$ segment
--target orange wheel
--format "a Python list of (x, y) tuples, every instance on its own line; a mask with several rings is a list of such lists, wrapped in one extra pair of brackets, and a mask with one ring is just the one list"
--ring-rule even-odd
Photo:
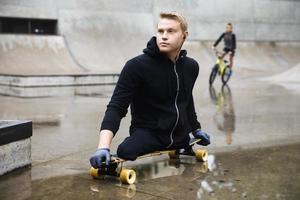
[(134, 170), (126, 169), (122, 169), (120, 173), (120, 179), (122, 183), (129, 184), (133, 184), (135, 182), (136, 178), (136, 174)]
[(195, 151), (196, 158), (197, 160), (203, 162), (207, 161), (208, 157), (208, 152), (206, 150), (198, 149)]
[(99, 172), (98, 174), (99, 170), (98, 169), (91, 167), (89, 171), (90, 175), (94, 178), (98, 178), (99, 176)]

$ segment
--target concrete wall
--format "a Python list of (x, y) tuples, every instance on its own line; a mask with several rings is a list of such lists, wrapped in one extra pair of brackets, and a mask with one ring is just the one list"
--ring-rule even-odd
[[(241, 41), (255, 42), (259, 41), (292, 42), (300, 42), (300, 0), (216, 0), (212, 1), (198, 0), (84, 0), (46, 0), (42, 1), (36, 0), (21, 1), (17, 0), (0, 0), (0, 16), (7, 16), (58, 19), (59, 33), (64, 36), (71, 57), (75, 58), (76, 63), (92, 72), (119, 72), (126, 60), (141, 53), (149, 38), (154, 34), (159, 11), (179, 11), (187, 17), (189, 24), (189, 42), (193, 41), (197, 47), (189, 49), (190, 45), (186, 45), (190, 55), (195, 55), (198, 62), (199, 53), (203, 57), (207, 56), (203, 48), (209, 48), (211, 42), (201, 44), (197, 41), (214, 41), (224, 30), (225, 26), (228, 21), (232, 22), (237, 35), (239, 52), (244, 49), (248, 51), (248, 45), (241, 46)], [(212, 55), (205, 60), (201, 59), (202, 63), (207, 63), (214, 59)], [(263, 60), (256, 60), (262, 65), (266, 65)], [(249, 63), (253, 60), (246, 59), (244, 63)], [(0, 41), (8, 38), (0, 36)], [(45, 66), (41, 63), (35, 64), (39, 66)], [(255, 49), (253, 53), (260, 52)], [(8, 65), (5, 69), (11, 69)], [(0, 74), (2, 70), (0, 66)]]
[[(75, 28), (74, 23), (83, 28), (93, 26), (95, 22), (104, 22), (101, 26), (109, 31), (109, 26), (116, 26), (123, 24), (121, 28), (127, 31), (121, 32), (122, 36), (132, 34), (141, 36), (140, 31), (142, 32), (142, 36), (149, 33), (149, 29), (154, 31), (153, 26), (155, 24), (158, 13), (163, 10), (175, 10), (183, 13), (188, 18), (190, 25), (190, 39), (197, 40), (214, 40), (224, 28), (225, 23), (229, 21), (233, 23), (239, 40), (262, 41), (300, 41), (300, 1), (296, 0), (216, 0), (212, 1), (200, 0), (139, 0), (66, 0), (62, 1), (56, 0), (47, 0), (43, 1), (33, 0), (24, 1), (16, 0), (0, 0), (0, 16), (13, 16), (26, 17), (49, 18), (55, 18), (62, 22), (59, 27), (63, 35), (65, 31), (65, 22), (73, 21), (67, 29)], [(115, 34), (111, 32), (106, 32), (109, 34)]]
[(171, 8), (172, 0), (167, 1), (163, 1), (155, 7), (155, 12), (159, 12), (162, 8), (167, 7), (181, 12), (188, 16), (190, 24), (190, 30), (192, 39), (199, 40), (214, 40), (224, 28), (225, 23), (232, 22), (236, 33), (239, 40), (262, 41), (289, 41), (300, 40), (300, 35), (298, 34), (300, 30), (300, 1), (292, 0), (226, 0), (204, 1), (177, 1)]

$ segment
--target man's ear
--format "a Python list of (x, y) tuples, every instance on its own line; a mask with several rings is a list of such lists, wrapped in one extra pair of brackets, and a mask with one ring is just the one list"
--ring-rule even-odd
[(187, 38), (188, 34), (187, 30), (186, 32), (184, 32), (183, 40), (185, 40)]

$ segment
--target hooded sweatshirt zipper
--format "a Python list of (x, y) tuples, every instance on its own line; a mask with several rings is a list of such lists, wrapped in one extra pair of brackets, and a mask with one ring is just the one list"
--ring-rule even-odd
[(176, 76), (177, 87), (175, 99), (175, 106), (176, 112), (177, 118), (176, 116), (176, 121), (172, 130), (170, 134), (170, 144), (166, 147), (168, 148), (172, 145), (174, 141), (173, 140), (173, 134), (178, 123), (179, 119), (179, 111), (177, 103), (177, 101), (179, 93), (179, 78), (176, 68), (176, 61), (178, 60), (176, 60), (173, 67), (174, 67), (174, 72)]

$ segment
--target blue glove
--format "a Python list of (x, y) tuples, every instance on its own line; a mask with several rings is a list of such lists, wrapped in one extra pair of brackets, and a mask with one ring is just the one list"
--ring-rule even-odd
[(199, 130), (197, 130), (192, 133), (195, 138), (197, 139), (201, 139), (202, 140), (196, 143), (200, 145), (206, 146), (210, 144), (210, 137), (207, 133), (203, 132), (202, 131), (198, 129)]
[(95, 152), (96, 153), (92, 155), (90, 159), (90, 163), (92, 167), (96, 168), (100, 168), (103, 161), (108, 167), (111, 158), (110, 157), (110, 150), (107, 148), (100, 148)]

